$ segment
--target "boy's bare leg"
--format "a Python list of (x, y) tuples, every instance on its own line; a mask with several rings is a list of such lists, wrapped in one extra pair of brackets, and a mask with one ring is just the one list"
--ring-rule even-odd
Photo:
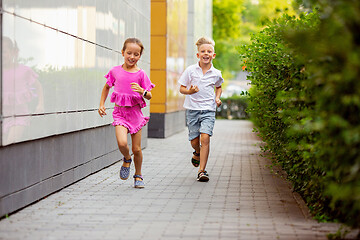
[[(191, 141), (191, 145), (194, 150), (198, 153), (200, 153), (200, 136), (192, 140)], [(193, 157), (194, 159), (198, 160), (201, 158), (198, 156), (193, 155)]]
[(209, 153), (210, 141), (210, 137), (209, 135), (205, 133), (201, 133), (200, 140), (201, 144), (200, 153), (200, 163), (199, 172), (205, 170), (207, 164)]

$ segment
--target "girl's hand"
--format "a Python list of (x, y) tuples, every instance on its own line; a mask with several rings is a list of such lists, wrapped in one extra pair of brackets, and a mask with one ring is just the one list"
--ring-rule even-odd
[(139, 84), (132, 82), (134, 83), (130, 83), (131, 85), (131, 89), (135, 92), (137, 92), (141, 94), (141, 95), (143, 94), (145, 90), (141, 87), (140, 88)]
[(106, 108), (104, 106), (100, 106), (98, 110), (99, 115), (102, 117), (105, 115), (107, 115), (105, 111), (106, 111)]
[(36, 108), (35, 111), (35, 113), (40, 113), (44, 112), (44, 108), (43, 104), (39, 103)]
[(189, 94), (191, 94), (195, 93), (199, 91), (198, 87), (194, 85), (191, 85), (189, 89)]
[(217, 105), (218, 108), (222, 103), (222, 101), (218, 98), (216, 98), (215, 101)]

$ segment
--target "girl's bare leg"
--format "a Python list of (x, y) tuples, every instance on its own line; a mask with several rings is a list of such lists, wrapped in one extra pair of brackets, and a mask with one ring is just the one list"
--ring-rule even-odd
[[(121, 153), (127, 160), (131, 159), (131, 154), (130, 156), (129, 148), (127, 142), (127, 137), (128, 129), (123, 126), (119, 125), (118, 125), (116, 126), (115, 127), (115, 132), (119, 149)], [(123, 162), (123, 166), (125, 167), (129, 167), (131, 163), (127, 163)]]
[[(135, 175), (142, 175), (141, 169), (142, 171), (142, 165), (143, 157), (141, 147), (141, 134), (142, 130), (140, 130), (136, 133), (131, 135), (132, 141), (132, 151), (134, 155), (135, 173)], [(141, 180), (140, 178), (136, 178), (136, 180)]]

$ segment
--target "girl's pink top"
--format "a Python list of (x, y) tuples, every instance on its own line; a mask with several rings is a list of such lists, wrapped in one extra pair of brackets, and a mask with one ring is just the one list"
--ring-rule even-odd
[(33, 100), (36, 96), (35, 89), (33, 85), (35, 82), (38, 76), (31, 68), (24, 65), (19, 64), (15, 68), (7, 69), (3, 69), (3, 80), (2, 99), (3, 105), (20, 105), (28, 103)]
[(144, 88), (146, 91), (150, 91), (155, 86), (150, 80), (144, 71), (141, 69), (137, 72), (131, 73), (133, 72), (128, 72), (123, 69), (122, 66), (116, 66), (110, 69), (109, 73), (104, 76), (108, 79), (106, 83), (111, 87), (115, 86), (114, 87), (114, 91), (111, 96), (110, 101), (120, 106), (126, 106), (131, 107), (139, 104), (141, 108), (146, 107), (146, 103), (143, 97), (140, 93), (134, 92), (131, 88), (131, 83), (138, 83), (140, 87)]

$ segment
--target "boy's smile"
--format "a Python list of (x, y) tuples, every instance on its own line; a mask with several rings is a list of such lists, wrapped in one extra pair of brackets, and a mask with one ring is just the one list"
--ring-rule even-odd
[(211, 64), (212, 59), (214, 59), (216, 54), (214, 51), (214, 47), (210, 44), (201, 44), (203, 45), (199, 46), (197, 56), (199, 59), (200, 63), (205, 64)]

